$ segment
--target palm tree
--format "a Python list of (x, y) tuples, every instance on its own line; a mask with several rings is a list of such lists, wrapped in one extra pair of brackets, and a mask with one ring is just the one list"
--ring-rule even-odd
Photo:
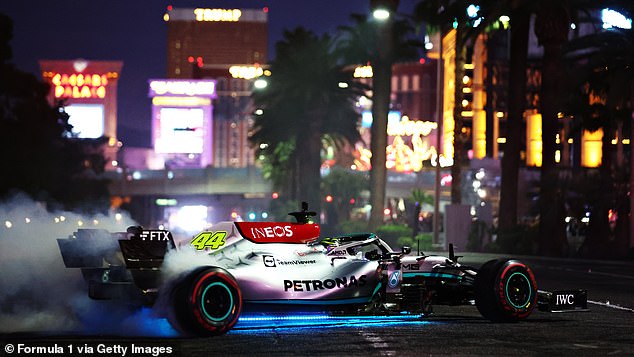
[[(504, 7), (499, 5), (497, 1), (489, 0), (476, 1), (458, 0), (421, 0), (416, 7), (414, 16), (417, 21), (426, 25), (430, 33), (438, 31), (443, 35), (451, 28), (456, 30), (455, 50), (454, 105), (453, 111), (454, 125), (454, 151), (453, 164), (451, 168), (452, 181), (451, 194), (451, 202), (455, 204), (462, 203), (461, 181), (462, 175), (462, 165), (466, 158), (464, 146), (468, 138), (463, 129), (462, 107), (458, 104), (463, 101), (463, 80), (468, 49), (472, 48), (478, 36), (487, 30), (488, 26), (497, 20)], [(477, 4), (477, 15), (470, 14), (467, 9)]]
[[(566, 48), (566, 58), (574, 75), (572, 85), (575, 97), (581, 99), (568, 109), (579, 119), (583, 128), (592, 131), (603, 129), (603, 149), (599, 180), (591, 192), (593, 206), (588, 235), (584, 243), (584, 254), (596, 257), (617, 257), (624, 254), (630, 246), (625, 238), (625, 234), (616, 234), (616, 240), (606, 240), (610, 235), (608, 216), (609, 210), (615, 208), (622, 213), (626, 210), (623, 203), (627, 196), (627, 185), (623, 183), (627, 170), (612, 161), (614, 147), (611, 143), (616, 128), (631, 129), (632, 105), (634, 97), (634, 34), (633, 30), (612, 29), (594, 33), (571, 41)], [(634, 7), (617, 8), (621, 13), (631, 16), (634, 12)], [(620, 216), (627, 219), (625, 215)]]
[(105, 160), (99, 149), (107, 139), (78, 139), (72, 137), (72, 125), (68, 124), (69, 116), (63, 110), (63, 103), (59, 102), (54, 106), (50, 105), (48, 100), (49, 86), (32, 74), (21, 71), (12, 62), (12, 53), (10, 42), (13, 32), (13, 23), (9, 17), (0, 13), (0, 158), (5, 174), (0, 175), (0, 199), (4, 199), (19, 191), (55, 206), (63, 205), (64, 209), (87, 208), (103, 211), (107, 210), (109, 194), (106, 180), (99, 178), (95, 175), (103, 172)]
[[(387, 118), (390, 105), (392, 65), (397, 61), (419, 58), (418, 49), (422, 48), (422, 43), (413, 39), (414, 29), (408, 20), (397, 20), (390, 17), (383, 24), (370, 20), (365, 15), (352, 15), (354, 26), (340, 26), (340, 36), (338, 48), (346, 63), (354, 65), (370, 63), (373, 69), (372, 90), (372, 111), (373, 121), (371, 129), (371, 138), (370, 148), (372, 153), (370, 177), (370, 204), (372, 208), (369, 225), (370, 229), (374, 229), (382, 224), (385, 199), (387, 172), (385, 168), (387, 139)], [(393, 16), (398, 5), (398, 1), (391, 1), (391, 11)]]
[[(269, 83), (265, 89), (253, 92), (254, 106), (261, 111), (261, 115), (256, 115), (253, 132), (250, 137), (251, 142), (261, 148), (261, 154), (268, 158), (269, 162), (283, 166), (273, 168), (290, 175), (278, 175), (274, 184), (287, 186), (275, 187), (288, 193), (290, 199), (309, 202), (314, 210), (320, 211), (320, 179), (322, 137), (327, 134), (339, 139), (354, 142), (360, 138), (357, 129), (358, 115), (354, 106), (356, 99), (363, 94), (363, 87), (358, 83), (352, 81), (352, 74), (346, 71), (333, 53), (334, 42), (330, 36), (326, 34), (320, 37), (300, 27), (292, 31), (285, 31), (283, 39), (276, 44), (277, 58), (270, 63), (271, 76), (267, 78)], [(288, 176), (290, 181), (284, 182), (278, 178)]]
[(563, 82), (561, 61), (563, 44), (567, 41), (570, 25), (570, 10), (566, 2), (560, 1), (543, 0), (539, 2), (540, 7), (535, 20), (535, 33), (544, 49), (544, 54), (542, 60), (542, 79), (540, 101), (540, 111), (542, 115), (542, 162), (540, 180), (540, 198), (539, 202), (540, 222), (540, 253), (547, 255), (562, 255), (562, 249), (565, 244), (564, 207), (564, 198), (559, 186), (558, 172), (555, 160), (556, 145), (555, 147), (559, 111), (562, 109), (559, 104)]
[[(511, 14), (511, 42), (509, 78), (509, 109), (507, 125), (507, 140), (504, 155), (502, 159), (502, 181), (500, 199), (499, 224), (500, 231), (510, 231), (517, 225), (518, 177), (520, 162), (520, 151), (523, 133), (523, 114), (525, 103), (527, 55), (529, 23), (530, 17), (535, 14), (540, 14), (540, 19), (538, 23), (542, 41), (550, 42), (546, 37), (555, 35), (553, 30), (559, 31), (558, 40), (565, 41), (562, 37), (567, 32), (567, 28), (563, 29), (563, 24), (554, 25), (552, 21), (565, 20), (568, 15), (562, 16), (552, 13), (553, 7), (564, 7), (569, 5), (569, 13), (574, 16), (578, 13), (584, 14), (597, 3), (587, 0), (572, 0), (568, 2), (537, 2), (530, 0), (511, 0), (499, 4), (507, 7), (506, 11)], [(548, 121), (544, 130), (545, 139), (548, 143), (543, 156), (550, 160), (554, 160), (553, 132), (555, 125), (551, 114), (551, 118), (544, 116), (544, 121)], [(555, 187), (552, 179), (557, 177), (552, 172), (552, 162), (548, 161), (544, 172), (551, 172), (543, 176), (551, 176), (550, 180), (544, 181), (546, 191)], [(551, 100), (546, 106), (552, 106), (553, 95), (558, 89), (546, 89), (546, 101)], [(557, 76), (564, 71), (559, 68), (543, 73), (547, 77), (553, 74)], [(548, 56), (544, 60), (551, 61), (553, 57), (553, 45), (549, 44)], [(552, 79), (546, 78), (546, 85), (561, 83), (560, 79)], [(547, 196), (541, 207), (554, 207)], [(552, 198), (553, 191), (545, 194)], [(542, 235), (543, 239), (549, 235)], [(548, 212), (542, 212), (542, 216)], [(540, 10), (541, 5), (545, 8)], [(554, 45), (555, 48), (561, 45)], [(545, 230), (553, 229), (550, 227)]]
[(516, 227), (518, 220), (517, 206), (518, 198), (518, 188), (520, 161), (520, 155), (523, 134), (523, 115), (525, 108), (525, 102), (527, 77), (526, 73), (528, 52), (528, 43), (532, 2), (521, 1), (518, 3), (514, 3), (515, 7), (509, 8), (511, 21), (508, 103), (507, 139), (501, 164), (502, 172), (499, 213), (499, 232), (511, 231)]

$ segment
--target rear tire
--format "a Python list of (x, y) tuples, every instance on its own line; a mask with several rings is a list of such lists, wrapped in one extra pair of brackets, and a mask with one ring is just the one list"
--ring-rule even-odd
[(487, 262), (479, 269), (475, 282), (475, 300), (477, 308), (483, 317), (495, 322), (514, 322), (525, 319), (530, 315), (536, 305), (537, 295), (537, 284), (533, 273), (527, 265), (517, 260), (500, 259)]
[(214, 336), (223, 334), (230, 330), (237, 322), (242, 308), (242, 299), (239, 287), (232, 275), (223, 269), (215, 267), (205, 267), (194, 271), (175, 284), (171, 292), (170, 301), (170, 310), (168, 314), (168, 320), (173, 327), (184, 335), (193, 336)]

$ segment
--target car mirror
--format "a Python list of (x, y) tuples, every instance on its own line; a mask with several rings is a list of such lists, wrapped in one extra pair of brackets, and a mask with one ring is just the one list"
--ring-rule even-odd
[(402, 249), (402, 253), (403, 255), (407, 255), (411, 253), (411, 247), (407, 246), (403, 246)]

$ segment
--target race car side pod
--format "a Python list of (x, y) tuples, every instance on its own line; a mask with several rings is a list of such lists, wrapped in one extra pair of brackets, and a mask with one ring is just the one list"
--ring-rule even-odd
[(551, 312), (580, 312), (589, 311), (587, 304), (587, 290), (578, 289), (580, 290), (563, 290), (550, 292), (538, 290), (537, 306), (540, 311)]

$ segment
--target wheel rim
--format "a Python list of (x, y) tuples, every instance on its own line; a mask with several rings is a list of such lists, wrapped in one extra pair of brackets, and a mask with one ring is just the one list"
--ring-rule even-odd
[(214, 282), (206, 287), (203, 292), (201, 298), (201, 307), (205, 317), (212, 321), (217, 322), (225, 320), (231, 313), (234, 306), (233, 295), (229, 288), (224, 283), (218, 282)]
[(518, 309), (524, 308), (528, 306), (530, 302), (532, 294), (532, 287), (530, 281), (527, 276), (522, 273), (516, 272), (511, 275), (507, 281), (506, 286), (506, 297), (510, 304), (514, 307)]

